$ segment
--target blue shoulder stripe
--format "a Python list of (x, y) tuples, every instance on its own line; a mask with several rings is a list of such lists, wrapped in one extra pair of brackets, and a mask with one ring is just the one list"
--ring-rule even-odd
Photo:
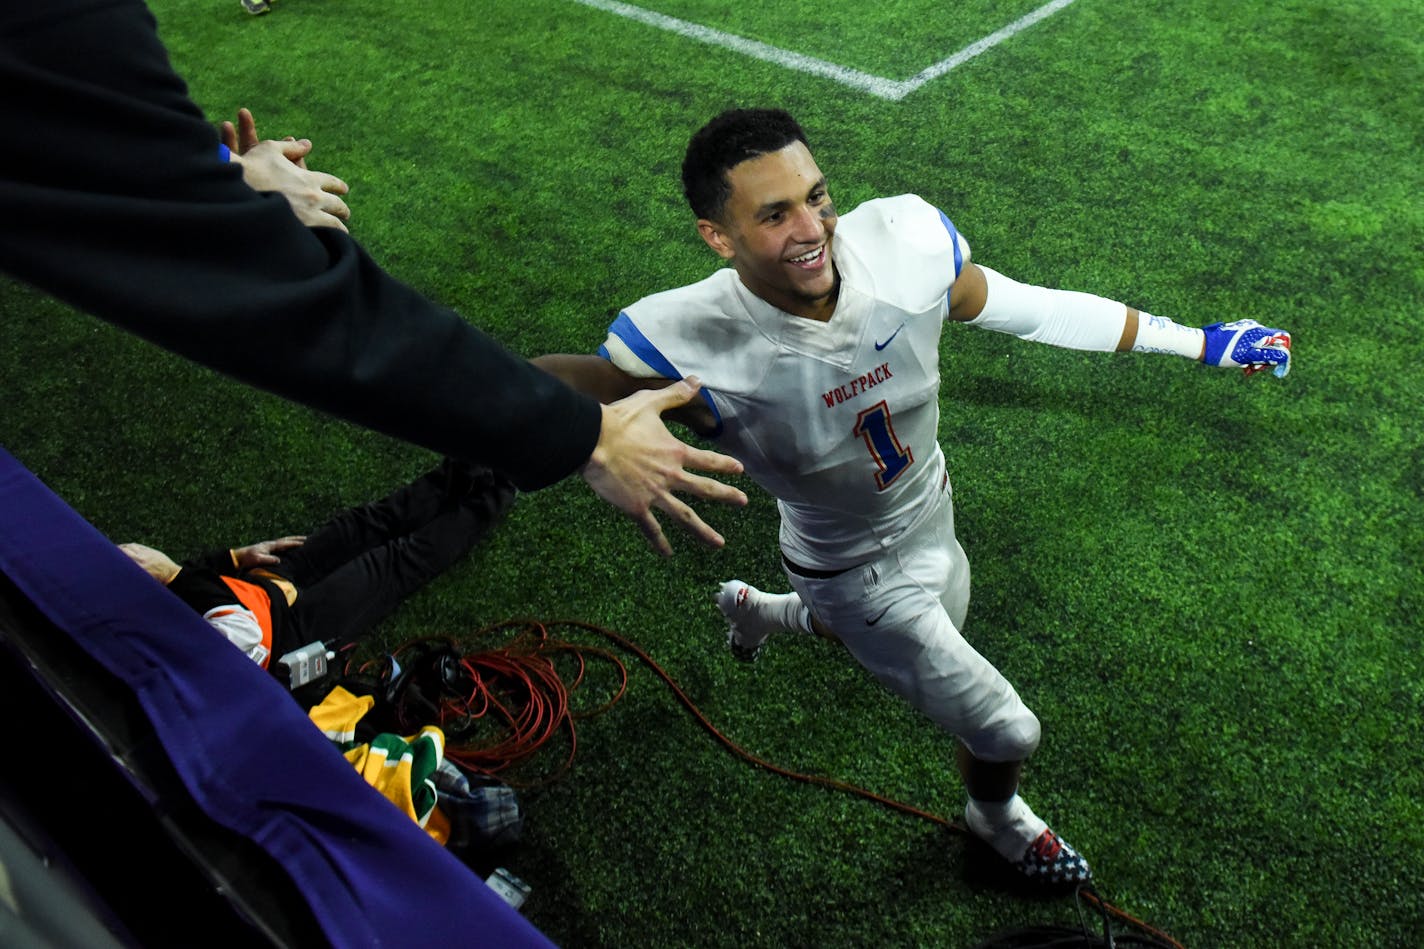
[(950, 236), (954, 255), (954, 270), (956, 279), (960, 274), (963, 262), (961, 249), (956, 229), (951, 221), (941, 209), (939, 215), (943, 224)]
[[(639, 359), (664, 377), (674, 381), (682, 379), (686, 375), (676, 368), (640, 331), (624, 311), (609, 326), (609, 332), (620, 339)], [(712, 412), (716, 426), (710, 437), (719, 437), (723, 429), (722, 418), (709, 390), (704, 386), (700, 392), (700, 396)], [(599, 346), (598, 353), (603, 358), (612, 360), (605, 344)]]
[[(609, 328), (609, 332), (622, 340), (634, 354), (647, 365), (665, 377), (674, 380), (682, 379), (683, 375), (642, 333), (631, 320), (625, 312), (621, 312)], [(605, 346), (600, 346), (599, 354), (606, 358), (610, 358)]]

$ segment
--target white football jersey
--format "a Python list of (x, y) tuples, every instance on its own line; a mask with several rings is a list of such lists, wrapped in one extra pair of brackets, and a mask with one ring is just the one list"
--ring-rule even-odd
[(836, 570), (879, 556), (934, 509), (928, 501), (945, 485), (944, 457), (937, 441), (939, 336), (948, 311), (948, 291), (969, 257), (969, 248), (943, 213), (914, 195), (868, 201), (840, 218), (834, 233), (833, 258), (841, 279), (833, 317), (825, 323), (787, 314), (751, 293), (730, 267), (692, 285), (646, 297), (620, 313), (599, 353), (636, 378), (698, 376), (718, 423), (717, 448), (743, 463), (747, 473), (780, 502), (782, 550), (793, 562), (817, 569)]

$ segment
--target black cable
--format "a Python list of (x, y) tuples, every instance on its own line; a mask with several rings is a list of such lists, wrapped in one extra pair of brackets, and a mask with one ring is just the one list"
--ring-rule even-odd
[(1075, 889), (1075, 903), (1083, 930), (1086, 934), (1088, 927), (1083, 917), (1083, 894), (1085, 890), (1092, 893), (1094, 897), (1098, 897), (1094, 902), (1098, 909), (1104, 935), (1104, 943), (1107, 949), (1115, 949), (1111, 929), (1110, 920), (1106, 911), (1103, 907), (1103, 902), (1094, 889), (1090, 886), (1081, 886)]
[(1149, 936), (1124, 933), (1114, 937), (1112, 942), (1105, 942), (1103, 938), (1095, 934), (1069, 926), (1045, 924), (1008, 930), (996, 934), (989, 939), (975, 945), (972, 949), (1101, 949), (1135, 947), (1146, 947), (1150, 949), (1165, 949), (1171, 945)]
[[(1090, 884), (1076, 887), (1075, 894), (1079, 919), (1078, 929), (1066, 925), (1044, 924), (1005, 930), (976, 945), (971, 949), (1127, 949), (1132, 946), (1147, 949), (1176, 949), (1172, 943), (1144, 933), (1113, 933), (1111, 917), (1106, 910), (1104, 900)], [(1083, 905), (1084, 895), (1092, 897), (1090, 901), (1097, 909), (1103, 928), (1102, 936), (1092, 933)]]

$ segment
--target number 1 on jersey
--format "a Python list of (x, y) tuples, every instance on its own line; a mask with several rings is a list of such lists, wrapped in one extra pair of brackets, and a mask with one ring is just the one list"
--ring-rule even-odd
[(901, 446), (894, 432), (887, 403), (882, 401), (859, 413), (853, 433), (863, 438), (878, 467), (876, 478), (878, 489), (883, 490), (892, 484), (914, 461), (912, 451)]

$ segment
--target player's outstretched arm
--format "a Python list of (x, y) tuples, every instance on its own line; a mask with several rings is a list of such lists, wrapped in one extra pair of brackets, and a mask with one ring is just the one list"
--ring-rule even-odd
[(1128, 351), (1173, 354), (1215, 366), (1243, 369), (1246, 376), (1269, 368), (1280, 378), (1290, 372), (1291, 334), (1247, 319), (1200, 328), (1188, 327), (1095, 295), (1022, 284), (985, 267), (969, 263), (951, 289), (949, 319), (1056, 346), (1087, 351)]
[(596, 493), (635, 521), (652, 547), (665, 557), (673, 551), (654, 513), (656, 508), (670, 515), (702, 542), (713, 547), (721, 547), (725, 539), (702, 520), (695, 510), (676, 496), (678, 492), (738, 506), (746, 504), (746, 495), (737, 488), (689, 472), (688, 468), (720, 474), (740, 474), (743, 466), (731, 457), (687, 445), (669, 433), (661, 418), (663, 412), (689, 403), (700, 389), (700, 382), (691, 377), (658, 390), (642, 390), (603, 407), (602, 426), (596, 447), (580, 473)]
[[(548, 354), (532, 358), (530, 362), (576, 390), (605, 404), (615, 402), (636, 392), (647, 389), (657, 390), (676, 384), (679, 380), (658, 376), (634, 377), (601, 356), (585, 354)], [(716, 430), (717, 422), (707, 404), (699, 398), (664, 410), (663, 417), (679, 423), (702, 435), (710, 435)]]

